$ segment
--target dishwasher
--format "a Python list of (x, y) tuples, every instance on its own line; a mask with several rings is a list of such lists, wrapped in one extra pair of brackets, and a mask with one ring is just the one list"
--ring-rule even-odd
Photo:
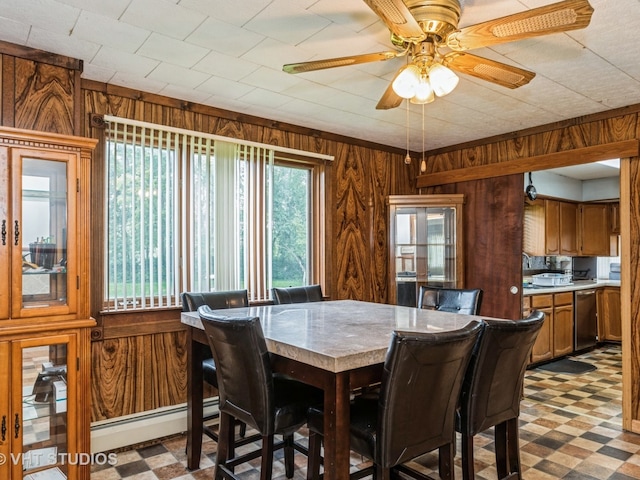
[(574, 291), (574, 351), (578, 351), (590, 348), (596, 345), (598, 340), (597, 325), (596, 289), (588, 289)]

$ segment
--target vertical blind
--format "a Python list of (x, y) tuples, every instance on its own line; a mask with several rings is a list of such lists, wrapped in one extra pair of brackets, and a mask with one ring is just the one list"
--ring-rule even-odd
[[(275, 153), (273, 148), (249, 142), (235, 142), (231, 139), (105, 116), (106, 124), (107, 191), (105, 225), (107, 243), (105, 247), (105, 311), (175, 306), (180, 305), (180, 292), (247, 289), (251, 301), (269, 299), (272, 278), (273, 204)], [(311, 153), (305, 160), (308, 166), (309, 157), (332, 158)], [(291, 158), (300, 158), (301, 152), (295, 151)]]

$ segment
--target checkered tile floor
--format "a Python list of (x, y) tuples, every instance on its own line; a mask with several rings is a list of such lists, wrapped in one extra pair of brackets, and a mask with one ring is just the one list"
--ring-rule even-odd
[[(520, 419), (520, 443), (524, 480), (571, 479), (582, 480), (615, 480), (640, 479), (640, 435), (622, 432), (621, 397), (621, 347), (608, 345), (575, 358), (596, 365), (596, 370), (581, 374), (554, 373), (540, 368), (528, 370), (525, 382), (525, 398), (522, 403)], [(109, 468), (95, 468), (91, 475), (91, 480), (129, 479), (188, 480), (212, 479), (216, 444), (205, 436), (200, 471), (186, 471), (185, 440), (184, 436), (176, 436), (162, 442), (132, 450), (117, 452), (117, 465)], [(492, 429), (475, 437), (475, 458), (476, 478), (480, 480), (496, 480), (495, 474)], [(412, 465), (437, 478), (437, 456), (430, 454), (419, 459), (419, 464)], [(257, 479), (259, 460), (245, 468), (236, 470), (246, 479)], [(297, 453), (295, 479), (305, 479), (306, 457)], [(273, 480), (286, 480), (280, 452), (274, 465)], [(353, 469), (357, 468), (365, 460), (352, 454)], [(456, 478), (463, 478), (460, 469), (456, 467)]]

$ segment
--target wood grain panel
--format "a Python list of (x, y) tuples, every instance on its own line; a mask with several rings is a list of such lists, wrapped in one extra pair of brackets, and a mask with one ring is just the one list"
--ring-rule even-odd
[(147, 397), (151, 408), (158, 408), (186, 402), (187, 376), (187, 335), (185, 331), (151, 336), (151, 348), (149, 354), (149, 376), (151, 380), (151, 388)]
[(136, 336), (93, 342), (91, 347), (92, 369), (91, 383), (92, 387), (92, 422), (140, 412), (145, 410), (144, 365), (144, 358), (141, 354), (144, 350), (145, 336)]
[(75, 71), (64, 68), (22, 59), (16, 59), (15, 78), (15, 126), (21, 128), (72, 135), (76, 133), (74, 129), (75, 119)]

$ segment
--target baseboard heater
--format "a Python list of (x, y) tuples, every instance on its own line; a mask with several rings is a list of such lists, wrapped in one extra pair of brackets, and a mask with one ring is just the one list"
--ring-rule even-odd
[[(185, 403), (172, 406), (96, 422), (91, 423), (91, 453), (106, 452), (185, 432), (187, 428), (187, 407)], [(210, 415), (218, 411), (218, 398), (205, 399), (204, 406), (204, 416)]]

